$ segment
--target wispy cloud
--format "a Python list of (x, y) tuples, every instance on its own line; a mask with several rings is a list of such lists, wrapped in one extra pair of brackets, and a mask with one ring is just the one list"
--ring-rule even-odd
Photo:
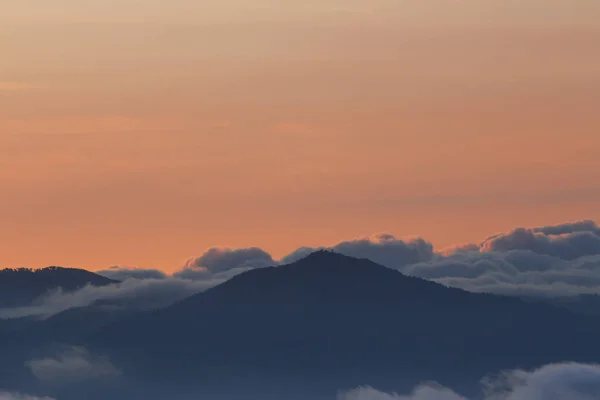
[(30, 316), (44, 318), (54, 315), (69, 309), (89, 306), (93, 304), (111, 304), (107, 307), (121, 307), (134, 310), (143, 310), (164, 307), (184, 298), (213, 286), (225, 280), (217, 277), (211, 279), (201, 280), (203, 281), (179, 279), (175, 278), (169, 279), (129, 279), (121, 283), (104, 286), (93, 286), (89, 285), (75, 291), (69, 292), (61, 290), (57, 290), (36, 300), (34, 304), (18, 307), (0, 309), (0, 319), (6, 319), (26, 317)]
[(29, 361), (26, 364), (34, 375), (41, 381), (57, 384), (74, 382), (120, 375), (121, 373), (111, 362), (108, 358), (93, 355), (86, 349), (82, 347), (66, 347), (60, 354), (53, 358), (49, 358), (37, 359)]

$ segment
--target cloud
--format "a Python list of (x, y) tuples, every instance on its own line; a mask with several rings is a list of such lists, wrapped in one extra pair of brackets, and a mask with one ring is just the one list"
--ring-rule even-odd
[(108, 358), (99, 356), (94, 356), (86, 349), (82, 347), (67, 347), (59, 355), (55, 357), (32, 360), (27, 362), (26, 365), (35, 377), (41, 381), (55, 384), (70, 383), (108, 377), (118, 376), (122, 373), (112, 364)]
[(129, 279), (120, 283), (103, 286), (86, 286), (76, 291), (68, 292), (57, 290), (36, 300), (34, 304), (28, 306), (0, 309), (0, 318), (17, 318), (29, 316), (48, 317), (72, 308), (89, 306), (95, 304), (103, 304), (107, 307), (118, 307), (136, 310), (153, 309), (167, 306), (177, 301), (204, 290), (224, 281), (225, 277), (216, 276), (203, 281), (196, 281), (172, 278), (168, 279)]
[(477, 292), (488, 292), (511, 295), (527, 295), (550, 296), (600, 293), (600, 228), (592, 221), (582, 221), (573, 223), (535, 228), (519, 228), (504, 234), (499, 234), (486, 239), (478, 245), (472, 244), (458, 247), (444, 254), (439, 254), (431, 260), (406, 266), (399, 269), (404, 273), (436, 281), (443, 284)]
[(562, 296), (569, 296), (581, 294), (595, 294), (600, 293), (600, 256), (585, 257), (570, 261), (555, 258), (536, 254), (529, 251), (512, 251), (507, 253), (491, 253), (487, 254), (473, 253), (460, 254), (438, 259), (432, 262), (412, 265), (402, 269), (404, 273), (435, 281), (446, 285), (456, 287), (475, 292), (485, 292), (509, 295)]
[(105, 270), (97, 271), (96, 273), (103, 276), (113, 280), (124, 281), (128, 279), (166, 279), (167, 275), (162, 271), (154, 269), (129, 268), (125, 267), (113, 266)]
[[(582, 230), (585, 225), (579, 226), (575, 229), (574, 225), (562, 225), (562, 226), (539, 228), (536, 229), (518, 228), (507, 234), (497, 235), (487, 239), (479, 246), (481, 252), (491, 252), (495, 251), (504, 252), (514, 250), (528, 250), (537, 254), (548, 255), (562, 259), (569, 260), (573, 260), (580, 257), (600, 254), (600, 232), (596, 231), (596, 226), (590, 226), (591, 230)], [(567, 231), (567, 227), (571, 227), (571, 231)], [(549, 232), (562, 232), (560, 233), (547, 233)]]
[(352, 390), (337, 397), (340, 400), (467, 400), (467, 399), (455, 393), (451, 390), (440, 386), (436, 384), (429, 384), (417, 387), (412, 394), (403, 396), (395, 393), (390, 394), (378, 391), (370, 387), (365, 387)]
[(175, 273), (174, 277), (185, 279), (200, 280), (204, 280), (216, 274), (226, 274), (232, 276), (238, 273), (251, 269), (272, 266), (276, 264), (270, 254), (259, 248), (254, 247), (250, 248), (237, 249), (221, 248), (212, 248), (206, 251), (202, 256), (189, 260), (181, 271)]
[(18, 393), (2, 392), (0, 390), (0, 400), (54, 400), (53, 398), (47, 397), (41, 397), (23, 394)]
[(594, 221), (590, 220), (584, 220), (580, 221), (575, 222), (543, 227), (538, 228), (534, 228), (535, 231), (541, 233), (548, 235), (558, 235), (574, 233), (579, 232), (591, 232), (597, 235), (600, 235), (600, 228)]
[[(533, 371), (516, 370), (503, 373), (495, 377), (485, 378), (482, 382), (486, 400), (592, 400), (600, 398), (600, 366), (572, 363), (548, 365)], [(381, 392), (369, 387), (358, 388), (338, 395), (338, 400), (468, 400), (467, 398), (439, 385), (434, 383), (421, 385), (408, 395), (390, 394)]]
[(486, 292), (509, 295), (544, 296), (571, 296), (581, 294), (600, 294), (600, 227), (593, 221), (585, 220), (571, 223), (533, 228), (519, 228), (489, 237), (478, 244), (466, 244), (444, 251), (436, 251), (431, 244), (423, 239), (401, 240), (387, 234), (351, 241), (342, 242), (334, 246), (317, 248), (303, 247), (283, 258), (282, 263), (293, 262), (317, 250), (326, 248), (350, 256), (368, 259), (410, 275), (475, 292)]
[(328, 249), (353, 257), (366, 258), (380, 264), (407, 274), (475, 292), (486, 292), (509, 295), (558, 296), (571, 296), (581, 294), (600, 294), (600, 228), (594, 221), (584, 220), (565, 224), (532, 228), (519, 228), (489, 237), (477, 244), (470, 243), (445, 250), (436, 251), (430, 243), (421, 238), (402, 240), (388, 234), (343, 242), (327, 247), (302, 247), (280, 260), (283, 264), (296, 261), (317, 250)]
[(296, 261), (317, 250), (328, 249), (348, 256), (360, 258), (366, 258), (383, 265), (393, 268), (397, 268), (414, 263), (431, 260), (435, 255), (433, 245), (421, 238), (416, 238), (408, 240), (404, 240), (398, 239), (390, 234), (380, 234), (375, 236), (348, 241), (341, 242), (331, 247), (321, 247), (317, 248), (303, 247), (295, 251), (281, 260), (284, 264)]

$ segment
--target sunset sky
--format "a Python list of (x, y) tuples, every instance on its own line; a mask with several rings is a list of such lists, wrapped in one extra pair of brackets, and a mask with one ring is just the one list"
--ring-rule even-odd
[(173, 270), (211, 246), (260, 246), (280, 257), (303, 245), (316, 246), (383, 232), (404, 236), (422, 236), (439, 247), (473, 241), (519, 226), (537, 226), (582, 219), (600, 219), (600, 0), (0, 0), (0, 267), (60, 265), (96, 269), (117, 265)]

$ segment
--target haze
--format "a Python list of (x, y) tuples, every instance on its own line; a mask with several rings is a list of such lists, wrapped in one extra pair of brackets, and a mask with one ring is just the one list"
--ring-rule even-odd
[(49, 263), (98, 269), (117, 264), (174, 270), (212, 244), (239, 247), (262, 245), (279, 257), (301, 245), (321, 245), (379, 232), (429, 237), (439, 247), (480, 239), (491, 232), (583, 219), (600, 219), (597, 154), (600, 150), (600, 3), (596, 0), (446, 1), (442, 0), (300, 1), (84, 0), (0, 0), (0, 222), (0, 266), (44, 267)]

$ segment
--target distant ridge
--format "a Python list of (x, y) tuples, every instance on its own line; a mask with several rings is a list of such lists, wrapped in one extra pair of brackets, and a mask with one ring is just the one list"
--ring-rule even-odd
[(89, 284), (97, 286), (103, 286), (119, 282), (82, 269), (66, 268), (53, 266), (41, 269), (18, 268), (16, 269), (9, 268), (0, 270), (0, 307), (9, 307), (29, 304), (35, 299), (53, 290), (60, 288), (66, 291), (72, 291)]

